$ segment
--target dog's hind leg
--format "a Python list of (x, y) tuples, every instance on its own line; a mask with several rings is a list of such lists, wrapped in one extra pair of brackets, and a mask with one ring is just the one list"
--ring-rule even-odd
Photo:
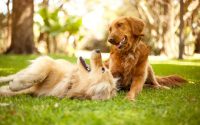
[(170, 89), (169, 87), (162, 85), (159, 84), (154, 73), (152, 66), (149, 64), (148, 65), (148, 70), (147, 68), (148, 72), (148, 76), (146, 82), (148, 84), (150, 84), (150, 86), (154, 87), (152, 88), (157, 88)]
[(3, 86), (1, 86), (0, 89), (0, 96), (13, 96), (23, 94), (29, 94), (33, 92), (34, 90), (35, 89), (31, 88), (19, 91), (14, 91), (10, 90), (9, 86), (7, 85)]
[(38, 84), (45, 80), (45, 79), (48, 75), (50, 71), (50, 69), (48, 65), (49, 64), (44, 61), (42, 62), (43, 61), (38, 62), (40, 61), (36, 62), (30, 65), (30, 66), (16, 74), (13, 80), (11, 82), (10, 80), (9, 86), (12, 91), (17, 91), (28, 88), (36, 84)]

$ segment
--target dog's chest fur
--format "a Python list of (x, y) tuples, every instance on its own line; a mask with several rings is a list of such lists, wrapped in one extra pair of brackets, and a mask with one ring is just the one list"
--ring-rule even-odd
[(111, 71), (114, 77), (118, 77), (119, 79), (117, 84), (118, 84), (121, 89), (129, 89), (131, 84), (134, 79), (134, 76), (138, 69), (140, 64), (144, 62), (145, 61), (147, 61), (149, 52), (149, 48), (144, 43), (140, 42), (137, 48), (125, 53), (121, 52), (117, 49), (113, 47), (112, 49), (111, 47), (111, 58), (109, 63)]
[(135, 70), (135, 68), (134, 68), (137, 63), (137, 59), (139, 55), (137, 53), (133, 54), (134, 53), (130, 52), (126, 54), (122, 54), (115, 51), (111, 55), (111, 63), (110, 61), (111, 65), (110, 65), (111, 67), (111, 71), (114, 77), (118, 77), (119, 78), (118, 83), (117, 83), (120, 88), (123, 89), (129, 88), (131, 84), (133, 79), (133, 75)]

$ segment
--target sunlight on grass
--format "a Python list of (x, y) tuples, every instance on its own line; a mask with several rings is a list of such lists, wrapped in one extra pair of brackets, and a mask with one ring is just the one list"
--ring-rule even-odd
[(9, 72), (14, 70), (14, 68), (0, 68), (0, 73), (1, 71), (4, 72)]
[(200, 66), (200, 60), (182, 60), (184, 61), (176, 60), (170, 60), (168, 61), (151, 61), (151, 64), (172, 64), (176, 65), (189, 66), (189, 65), (192, 66)]
[(192, 66), (200, 66), (200, 54), (195, 54), (192, 56), (187, 56), (183, 57), (186, 59), (182, 60), (174, 60), (176, 59), (170, 60), (165, 57), (167, 56), (149, 56), (149, 59), (152, 64), (172, 64), (176, 65), (189, 66), (189, 65)]

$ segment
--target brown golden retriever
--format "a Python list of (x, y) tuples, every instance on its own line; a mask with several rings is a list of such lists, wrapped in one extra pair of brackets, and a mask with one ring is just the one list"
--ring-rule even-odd
[(134, 100), (137, 94), (142, 90), (144, 83), (146, 83), (156, 88), (163, 88), (168, 89), (170, 88), (166, 86), (179, 85), (180, 85), (185, 82), (186, 82), (186, 80), (178, 76), (174, 75), (160, 78), (156, 77), (155, 76), (152, 68), (148, 61), (148, 57), (150, 50), (148, 46), (143, 42), (141, 40), (141, 36), (143, 36), (143, 30), (145, 25), (143, 21), (141, 19), (130, 17), (120, 17), (112, 22), (109, 28), (109, 32), (108, 41), (112, 44), (111, 49), (109, 61), (106, 62), (107, 66), (109, 65), (109, 69), (110, 69), (114, 77), (118, 77), (119, 78), (118, 83), (117, 83), (121, 90), (122, 89), (128, 89), (129, 91), (127, 97), (130, 100)]

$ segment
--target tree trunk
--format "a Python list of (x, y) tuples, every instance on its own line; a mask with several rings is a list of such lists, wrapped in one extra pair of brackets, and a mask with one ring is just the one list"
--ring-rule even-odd
[(183, 19), (184, 9), (183, 0), (180, 0), (180, 25), (179, 40), (180, 40), (179, 47), (179, 57), (177, 58), (182, 59), (183, 59), (184, 47), (184, 38), (183, 33), (184, 23)]
[(7, 11), (8, 15), (7, 22), (7, 28), (8, 26), (7, 31), (7, 40), (10, 45), (11, 39), (11, 19), (10, 15), (11, 17), (10, 10), (10, 6), (9, 8), (10, 0), (8, 0), (6, 4), (7, 4)]
[(35, 49), (34, 45), (33, 36), (33, 10), (34, 12), (33, 4), (33, 0), (13, 0), (13, 4), (12, 21), (12, 29), (11, 44), (10, 48), (7, 51), (7, 53), (24, 54), (28, 54), (33, 53)]
[(200, 31), (197, 35), (197, 36), (195, 44), (195, 53), (200, 53)]
[(163, 50), (164, 54), (171, 58), (174, 58), (178, 56), (178, 43), (176, 43), (175, 38), (174, 22), (175, 18), (173, 3), (172, 2), (174, 1), (170, 0), (165, 0), (166, 4), (164, 6), (164, 10), (165, 20), (166, 20), (164, 25), (163, 26)]

